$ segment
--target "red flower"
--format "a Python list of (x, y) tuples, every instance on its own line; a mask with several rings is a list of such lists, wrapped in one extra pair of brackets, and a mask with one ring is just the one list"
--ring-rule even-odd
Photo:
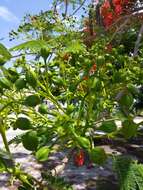
[(105, 17), (103, 21), (106, 28), (108, 28), (111, 24), (112, 26), (113, 20), (114, 22), (114, 17), (112, 12), (109, 12), (107, 16)]
[(97, 68), (97, 65), (95, 64), (94, 63), (89, 72), (90, 74), (94, 74)]
[(110, 44), (107, 44), (106, 49), (109, 54), (112, 50), (112, 44), (108, 43)]
[(122, 9), (123, 10), (121, 5), (116, 5), (115, 8), (115, 13), (116, 15), (120, 15), (122, 13)]
[(107, 17), (106, 16), (110, 10), (111, 9), (110, 4), (108, 0), (106, 0), (101, 7), (101, 14), (103, 17)]
[(79, 150), (79, 151), (75, 153), (74, 158), (74, 163), (76, 166), (80, 166), (84, 165), (85, 160), (85, 156), (83, 150)]
[(88, 76), (84, 76), (83, 79), (84, 80), (88, 80)]
[(65, 53), (63, 56), (63, 59), (64, 61), (68, 61), (70, 57), (70, 54), (69, 53)]
[(122, 1), (120, 0), (113, 0), (113, 5), (115, 6), (116, 5), (120, 5)]

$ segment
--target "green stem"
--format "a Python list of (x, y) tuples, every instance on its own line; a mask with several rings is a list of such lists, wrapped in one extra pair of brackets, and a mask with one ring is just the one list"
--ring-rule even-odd
[(6, 136), (5, 129), (3, 126), (0, 126), (0, 133), (2, 137), (5, 148), (8, 153), (11, 154), (8, 143)]

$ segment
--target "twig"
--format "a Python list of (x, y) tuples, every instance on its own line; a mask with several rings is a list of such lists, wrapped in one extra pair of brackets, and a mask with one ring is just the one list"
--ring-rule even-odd
[[(24, 53), (20, 53), (22, 54), (15, 55), (10, 58), (15, 58), (20, 57), (25, 55)], [(36, 53), (26, 53), (26, 55), (32, 55), (36, 55)]]
[(84, 4), (85, 4), (86, 0), (84, 0), (76, 10), (74, 10), (74, 12), (68, 17), (70, 17), (76, 14), (81, 8)]
[(112, 36), (111, 39), (109, 43), (113, 40), (117, 33), (127, 24), (130, 19), (130, 17), (126, 19), (123, 23), (124, 24), (121, 24), (119, 28), (118, 27)]
[(64, 17), (66, 18), (68, 10), (68, 0), (65, 0), (65, 10)]
[(140, 30), (138, 34), (137, 39), (135, 43), (134, 51), (133, 56), (134, 57), (138, 55), (138, 50), (140, 45), (141, 37), (142, 39), (143, 29), (143, 23), (140, 28)]

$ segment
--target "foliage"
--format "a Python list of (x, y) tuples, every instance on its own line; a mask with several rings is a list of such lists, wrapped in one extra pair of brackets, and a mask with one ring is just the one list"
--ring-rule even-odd
[[(42, 162), (47, 160), (49, 155), (53, 150), (55, 144), (59, 144), (61, 149), (70, 149), (74, 148), (83, 149), (88, 153), (92, 161), (97, 164), (103, 164), (106, 160), (107, 156), (104, 149), (94, 146), (95, 132), (100, 131), (102, 136), (114, 139), (119, 135), (123, 138), (128, 139), (138, 135), (138, 130), (142, 123), (135, 124), (133, 120), (136, 115), (136, 110), (135, 106), (140, 98), (138, 87), (143, 85), (142, 54), (143, 45), (139, 38), (140, 35), (141, 15), (135, 16), (134, 9), (137, 6), (128, 5), (130, 9), (130, 17), (126, 19), (127, 13), (122, 7), (116, 7), (116, 3), (121, 4), (121, 1), (113, 2), (115, 10), (110, 1), (101, 2), (95, 7), (92, 3), (88, 10), (89, 14), (81, 18), (80, 23), (80, 27), (78, 27), (79, 21), (76, 20), (73, 15), (69, 15), (67, 10), (73, 5), (73, 13), (79, 11), (81, 7), (85, 8), (84, 1), (53, 1), (53, 10), (42, 12), (37, 15), (26, 15), (22, 23), (17, 30), (10, 33), (10, 39), (23, 38), (24, 42), (8, 50), (1, 43), (0, 48), (0, 84), (1, 103), (0, 101), (0, 130), (6, 150), (11, 156), (6, 136), (6, 132), (7, 128), (20, 129), (24, 132), (21, 136), (14, 139), (18, 143), (22, 142), (23, 146), (34, 154), (38, 160)], [(8, 171), (22, 181), (23, 187), (30, 188), (34, 185), (38, 189), (41, 184), (32, 177), (23, 173), (19, 168), (17, 173), (17, 165), (13, 170)], [(58, 3), (64, 5), (65, 9), (62, 14), (58, 13), (57, 8)], [(120, 130), (116, 124), (117, 119), (121, 121), (122, 125)], [(5, 65), (10, 59), (11, 65), (9, 68)], [(119, 8), (121, 12), (113, 19)], [(82, 163), (77, 160), (78, 165), (83, 165), (83, 158)], [(140, 21), (136, 25), (136, 18)], [(108, 18), (112, 13), (112, 19)], [(108, 9), (105, 9), (108, 4)], [(98, 22), (99, 20), (104, 22)], [(24, 186), (25, 182), (27, 186)]]
[(138, 190), (136, 189), (141, 190), (143, 189), (143, 166), (142, 164), (138, 164), (131, 159), (132, 158), (126, 157), (125, 156), (123, 157), (116, 158), (115, 163), (115, 168), (117, 172), (119, 178), (120, 184), (120, 189), (123, 190), (133, 190), (131, 189)]

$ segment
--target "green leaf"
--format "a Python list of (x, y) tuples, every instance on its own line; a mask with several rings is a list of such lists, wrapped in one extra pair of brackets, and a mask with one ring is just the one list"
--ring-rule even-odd
[(115, 171), (117, 172), (118, 178), (120, 185), (120, 190), (143, 190), (143, 164), (138, 164), (131, 159), (130, 157), (125, 156), (121, 156), (117, 158), (116, 157), (115, 164)]
[(3, 170), (4, 172), (6, 168), (10, 168), (14, 166), (13, 160), (12, 159), (9, 153), (1, 149), (0, 150), (0, 169), (1, 173)]
[(131, 93), (126, 93), (122, 95), (119, 100), (119, 105), (120, 103), (121, 107), (125, 108), (129, 108), (128, 109), (133, 105), (134, 99)]
[(99, 147), (95, 147), (97, 148), (92, 149), (89, 154), (90, 154), (90, 157), (92, 161), (96, 164), (102, 165), (106, 160), (107, 158), (107, 156), (103, 148)]
[(102, 124), (98, 129), (107, 133), (111, 133), (117, 130), (117, 127), (114, 121), (105, 121), (103, 122), (102, 123)]
[(49, 147), (45, 146), (41, 148), (36, 152), (36, 157), (38, 161), (44, 161), (48, 160), (48, 156), (50, 151)]
[(77, 53), (85, 51), (85, 48), (82, 43), (78, 40), (76, 42), (75, 40), (71, 42), (72, 41), (70, 41), (67, 47), (67, 52)]
[(8, 60), (12, 57), (12, 56), (4, 45), (0, 43), (0, 65), (2, 65)]
[(42, 47), (43, 48), (47, 47), (47, 43), (45, 41), (41, 40), (32, 40), (27, 42), (26, 42), (16, 46), (10, 49), (12, 51), (17, 51), (26, 50), (30, 50), (34, 52), (40, 51)]
[(138, 124), (134, 123), (133, 120), (127, 120), (129, 119), (125, 120), (122, 122), (122, 126), (123, 126), (121, 130), (122, 133), (126, 139), (133, 137), (137, 134), (137, 132)]

